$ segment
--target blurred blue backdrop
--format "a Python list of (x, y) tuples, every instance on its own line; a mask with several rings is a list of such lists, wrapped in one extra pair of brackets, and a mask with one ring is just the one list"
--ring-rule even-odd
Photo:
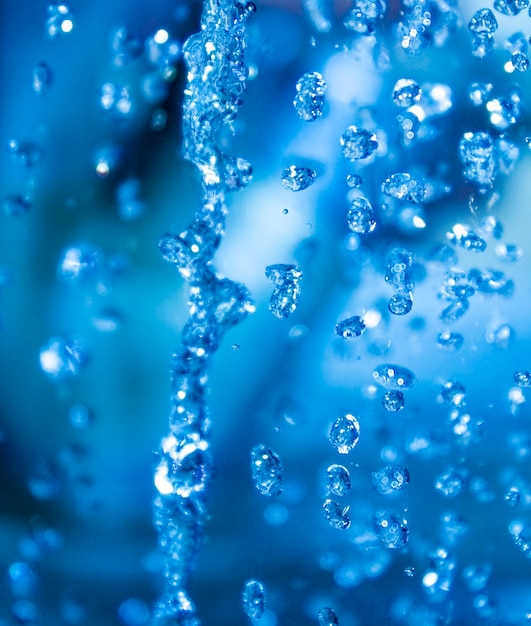
[[(498, 12), (494, 48), (484, 59), (473, 55), (468, 23), (480, 2), (392, 2), (370, 37), (343, 26), (353, 3), (257, 2), (257, 14), (248, 22), (248, 92), (233, 129), (219, 133), (222, 148), (253, 163), (252, 184), (230, 197), (226, 234), (215, 261), (217, 271), (247, 285), (257, 304), (256, 314), (230, 331), (209, 366), (215, 476), (209, 497), (206, 537), (190, 591), (204, 625), (247, 623), (239, 601), (245, 580), (257, 577), (267, 588), (267, 611), (259, 624), (313, 624), (324, 605), (335, 609), (343, 626), (371, 624), (525, 624), (531, 615), (529, 547), (525, 539), (531, 506), (528, 390), (515, 385), (514, 373), (530, 367), (530, 281), (528, 72), (513, 71), (509, 36), (530, 30), (527, 9), (513, 18)], [(189, 224), (201, 199), (199, 175), (181, 156), (181, 101), (187, 75), (179, 53), (185, 39), (199, 28), (200, 2), (69, 3), (70, 12), (6, 0), (2, 4), (1, 192), (4, 211), (0, 218), (0, 469), (0, 624), (145, 624), (160, 585), (160, 561), (152, 528), (153, 470), (170, 408), (169, 366), (187, 315), (188, 286), (161, 257), (156, 242), (165, 231), (180, 232)], [(488, 131), (497, 143), (494, 185), (482, 194), (464, 175), (458, 142), (466, 132)], [(263, 271), (272, 263), (297, 263), (304, 273), (298, 310), (287, 320), (276, 320), (267, 308), (272, 288)], [(411, 251), (416, 284), (412, 312), (399, 318), (386, 308), (393, 289), (385, 282), (386, 254), (395, 246)], [(284, 467), (284, 492), (273, 500), (260, 495), (251, 481), (250, 449), (261, 442), (278, 452)], [(386, 411), (371, 372), (381, 363), (395, 363), (413, 370), (417, 379), (400, 413)], [(348, 467), (353, 487), (340, 503), (350, 508), (351, 527), (343, 532), (331, 526), (323, 513), (327, 467), (335, 462)], [(328, 86), (323, 118), (309, 124), (299, 119), (293, 107), (296, 81), (308, 71), (321, 72)], [(357, 173), (377, 215), (378, 227), (366, 236), (350, 232), (346, 217), (353, 192), (345, 181)], [(394, 172), (407, 172), (426, 181), (427, 199), (420, 205), (394, 203), (380, 193), (381, 183)], [(371, 519), (379, 509), (392, 510), (408, 520), (409, 542), (405, 550), (391, 551), (378, 541)], [(406, 139), (391, 94), (399, 78), (412, 78), (425, 93), (413, 114), (414, 138)], [(356, 164), (345, 159), (338, 140), (351, 123), (376, 132), (379, 148), (374, 156)], [(349, 412), (360, 421), (360, 442), (347, 457), (338, 454), (327, 438), (333, 421)], [(451, 324), (441, 320), (451, 270), (475, 292), (464, 315)], [(386, 465), (405, 465), (411, 481), (405, 490), (385, 496), (373, 489), (371, 474)], [(282, 168), (292, 165), (314, 168), (317, 182), (295, 194), (280, 185)], [(488, 244), (481, 254), (450, 243), (454, 224), (466, 224)], [(505, 127), (492, 115), (517, 84), (523, 109)], [(416, 5), (421, 8), (427, 37), (418, 50), (403, 44)], [(337, 322), (355, 314), (364, 317), (368, 330), (360, 337), (346, 340), (333, 332)], [(466, 402), (446, 401), (440, 391), (452, 379), (466, 387)], [(462, 348), (445, 350), (437, 336), (446, 331), (462, 334)], [(472, 282), (471, 270), (504, 272)], [(472, 84), (478, 82), (487, 95), (474, 104)]]

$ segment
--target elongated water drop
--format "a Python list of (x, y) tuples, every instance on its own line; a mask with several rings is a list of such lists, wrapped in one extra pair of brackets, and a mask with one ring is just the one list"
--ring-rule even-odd
[(265, 588), (263, 584), (257, 580), (251, 579), (245, 583), (242, 594), (242, 606), (245, 613), (251, 620), (257, 620), (261, 618), (264, 613), (265, 605)]
[(347, 454), (351, 452), (357, 444), (360, 436), (360, 426), (357, 418), (350, 414), (346, 414), (336, 419), (330, 430), (329, 439), (332, 444), (340, 454)]
[(351, 521), (348, 515), (348, 511), (349, 507), (343, 507), (335, 501), (331, 499), (326, 499), (323, 505), (324, 514), (327, 520), (332, 527), (339, 530), (346, 530), (351, 526)]
[(360, 234), (367, 234), (373, 231), (377, 224), (374, 212), (370, 203), (367, 199), (361, 196), (353, 198), (353, 199), (347, 213), (347, 222), (350, 229), (354, 232)]
[(303, 120), (309, 122), (314, 121), (322, 116), (325, 101), (324, 98), (327, 86), (321, 74), (317, 72), (310, 72), (303, 75), (296, 83), (296, 95), (293, 104), (298, 116)]
[(270, 497), (278, 496), (282, 492), (283, 488), (282, 484), (283, 470), (282, 463), (278, 454), (264, 444), (259, 444), (252, 449), (251, 454), (251, 468), (252, 476), (255, 488), (263, 495)]
[(265, 272), (267, 277), (275, 286), (275, 288), (269, 302), (269, 309), (274, 316), (280, 319), (286, 318), (293, 313), (296, 309), (301, 292), (300, 283), (302, 276), (302, 272), (298, 266), (289, 264), (277, 264), (267, 266)]
[(345, 466), (335, 464), (328, 467), (327, 472), (327, 489), (333, 494), (337, 496), (346, 496), (350, 491), (352, 486), (349, 472)]

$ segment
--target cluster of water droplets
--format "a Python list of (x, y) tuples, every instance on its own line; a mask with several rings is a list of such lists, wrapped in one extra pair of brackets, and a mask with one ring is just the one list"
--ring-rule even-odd
[[(172, 408), (170, 416), (170, 434), (162, 440), (160, 456), (155, 472), (156, 497), (154, 518), (164, 562), (163, 573), (165, 588), (155, 607), (153, 624), (183, 623), (191, 626), (199, 623), (186, 589), (197, 558), (206, 518), (205, 499), (212, 472), (206, 392), (208, 359), (217, 349), (225, 331), (255, 310), (245, 286), (214, 273), (211, 263), (223, 235), (226, 212), (225, 193), (244, 187), (250, 180), (252, 169), (247, 161), (224, 153), (218, 142), (219, 130), (233, 121), (244, 98), (247, 72), (244, 62), (245, 21), (254, 11), (254, 5), (220, 0), (205, 3), (202, 16), (202, 30), (185, 41), (182, 52), (189, 72), (183, 109), (183, 155), (199, 169), (202, 179), (203, 201), (189, 227), (178, 235), (165, 234), (158, 243), (165, 259), (174, 265), (190, 284), (189, 317), (182, 331), (182, 343), (174, 358), (172, 373)], [(252, 452), (253, 476), (259, 477), (261, 492), (272, 496), (280, 492), (280, 468), (276, 454), (260, 446)], [(251, 580), (244, 589), (244, 611), (254, 620), (263, 609), (263, 587)], [(171, 49), (155, 38), (150, 49), (153, 62), (164, 67), (170, 66)]]

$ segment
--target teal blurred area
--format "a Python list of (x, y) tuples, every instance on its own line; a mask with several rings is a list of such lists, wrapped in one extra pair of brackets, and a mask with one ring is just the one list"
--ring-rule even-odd
[[(249, 92), (232, 129), (220, 132), (222, 149), (250, 160), (255, 170), (251, 185), (230, 197), (226, 233), (215, 261), (217, 271), (247, 285), (256, 301), (257, 313), (229, 332), (210, 364), (209, 381), (215, 475), (209, 499), (205, 541), (190, 591), (204, 625), (244, 624), (240, 595), (246, 579), (259, 578), (267, 589), (267, 613), (257, 624), (314, 624), (321, 607), (334, 606), (343, 626), (378, 624), (525, 624), (529, 613), (529, 552), (512, 537), (530, 524), (531, 492), (528, 390), (515, 386), (514, 372), (529, 369), (531, 280), (530, 268), (528, 108), (505, 134), (493, 129), (486, 111), (471, 105), (467, 92), (472, 81), (491, 82), (497, 95), (518, 83), (524, 104), (530, 100), (529, 76), (507, 73), (504, 36), (528, 27), (527, 11), (512, 19), (501, 16), (499, 44), (488, 59), (473, 58), (466, 26), (478, 3), (460, 3), (459, 23), (445, 48), (434, 46), (414, 57), (397, 50), (393, 25), (411, 3), (391, 2), (376, 43), (343, 28), (344, 3), (327, 3), (333, 26), (323, 33), (298, 3), (260, 2), (248, 28)], [(0, 624), (84, 624), (142, 626), (161, 585), (160, 564), (152, 522), (153, 474), (158, 447), (169, 426), (171, 360), (187, 317), (188, 286), (163, 259), (156, 244), (163, 233), (185, 230), (201, 200), (199, 175), (181, 156), (181, 107), (187, 72), (178, 53), (185, 39), (199, 28), (200, 2), (71, 2), (73, 29), (50, 39), (46, 32), (47, 5), (4, 1), (1, 8), (0, 191), (4, 209), (0, 220)], [(477, 292), (466, 314), (451, 325), (442, 322), (440, 289), (448, 268), (433, 251), (460, 222), (479, 230), (482, 217), (494, 215), (503, 225), (503, 236), (484, 235), (488, 247), (481, 255), (455, 246), (455, 268), (503, 271), (514, 287), (504, 295)], [(457, 146), (464, 132), (486, 130), (517, 144), (521, 155), (508, 175), (496, 179), (494, 208), (472, 215), (468, 204), (475, 185), (464, 179)], [(432, 138), (410, 148), (400, 144), (391, 92), (401, 77), (450, 86), (453, 106), (426, 126)], [(393, 172), (411, 170), (449, 191), (425, 204), (420, 230), (382, 205), (380, 183)], [(412, 314), (393, 317), (386, 306), (393, 291), (385, 281), (386, 255), (393, 246), (412, 251), (416, 284)], [(267, 307), (272, 288), (263, 271), (274, 263), (297, 263), (303, 270), (301, 301), (290, 320), (276, 320)], [(354, 484), (344, 503), (353, 522), (348, 532), (332, 528), (323, 515), (327, 466), (343, 462)], [(250, 450), (261, 442), (277, 451), (284, 465), (284, 491), (276, 500), (262, 497), (251, 482)], [(358, 173), (379, 217), (375, 234), (353, 239), (347, 227), (347, 174)], [(417, 378), (400, 413), (385, 411), (372, 372), (384, 362), (411, 368)], [(296, 116), (292, 105), (297, 80), (307, 71), (321, 71), (329, 86), (323, 118), (307, 125)], [(343, 159), (338, 138), (351, 123), (377, 128), (381, 149), (374, 159), (359, 167)], [(391, 508), (408, 518), (409, 548), (395, 552), (381, 547), (369, 520), (378, 508)], [(332, 423), (347, 412), (360, 422), (360, 442), (348, 457), (340, 456), (327, 439)], [(411, 480), (406, 490), (385, 497), (372, 488), (371, 473), (391, 462), (407, 466)], [(76, 375), (54, 375), (54, 362), (41, 357), (55, 337), (80, 347), (80, 358), (69, 361)], [(281, 170), (294, 164), (314, 169), (318, 178), (311, 188), (294, 194), (280, 185)], [(333, 333), (337, 322), (351, 315), (364, 315), (372, 324), (362, 337), (346, 340)], [(445, 495), (434, 486), (444, 473), (457, 467), (467, 474), (459, 493)], [(466, 387), (466, 406), (448, 406), (440, 394), (449, 379)], [(429, 575), (437, 558), (449, 564), (449, 587), (432, 593)], [(158, 58), (152, 39), (163, 30), (178, 47), (166, 63)], [(436, 336), (447, 329), (463, 335), (463, 347), (454, 352), (442, 350)], [(52, 80), (42, 94), (34, 91), (34, 68), (45, 63)], [(502, 244), (518, 245), (524, 255), (515, 263), (503, 262), (495, 249)], [(470, 586), (466, 573), (471, 566), (491, 568), (490, 582)], [(514, 487), (520, 496), (513, 503), (505, 496)], [(452, 2), (418, 3), (432, 9)], [(495, 333), (507, 325), (505, 340)]]

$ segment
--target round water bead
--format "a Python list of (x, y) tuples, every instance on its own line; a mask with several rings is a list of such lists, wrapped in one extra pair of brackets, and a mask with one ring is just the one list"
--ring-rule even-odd
[(360, 337), (366, 330), (366, 326), (364, 320), (359, 316), (353, 316), (340, 321), (335, 327), (335, 331), (340, 337), (347, 338)]
[(411, 292), (400, 289), (389, 299), (388, 305), (388, 310), (393, 314), (399, 316), (408, 314), (411, 310), (413, 305), (413, 300)]
[(374, 514), (373, 519), (374, 530), (381, 542), (386, 548), (393, 549), (401, 549), (407, 544), (409, 532), (407, 526), (407, 521), (393, 512), (385, 510), (379, 510)]
[(382, 404), (385, 409), (390, 412), (396, 412), (401, 411), (404, 407), (405, 402), (403, 393), (401, 391), (393, 390), (389, 390), (383, 395), (382, 400)]
[(282, 482), (283, 472), (283, 468), (279, 455), (264, 444), (259, 444), (251, 449), (251, 470), (253, 482), (255, 487), (262, 495), (270, 497), (278, 496), (283, 490)]
[(350, 507), (342, 507), (335, 501), (331, 499), (326, 499), (323, 505), (323, 509), (326, 519), (333, 528), (340, 530), (346, 530), (351, 526), (351, 521), (347, 514)]
[(265, 588), (262, 583), (253, 579), (249, 579), (244, 585), (242, 596), (242, 606), (245, 613), (251, 620), (258, 620), (263, 616), (265, 608)]
[(462, 384), (455, 380), (451, 380), (444, 383), (441, 392), (441, 396), (446, 404), (453, 407), (461, 407), (465, 405), (466, 389)]
[(387, 389), (400, 391), (408, 389), (414, 385), (416, 378), (414, 373), (410, 370), (399, 365), (387, 364), (383, 364), (376, 367), (373, 372), (373, 377), (376, 382)]
[(356, 174), (349, 174), (346, 178), (347, 185), (351, 188), (359, 188), (363, 182), (363, 181), (362, 177)]
[(354, 125), (350, 125), (340, 138), (340, 143), (344, 155), (348, 160), (353, 161), (364, 159), (369, 157), (375, 152), (378, 147), (378, 142), (375, 134), (372, 132)]
[(354, 232), (360, 234), (367, 234), (373, 231), (377, 224), (374, 212), (370, 203), (364, 196), (358, 196), (352, 199), (347, 215), (347, 222), (350, 229)]
[(296, 192), (306, 189), (314, 183), (316, 176), (316, 172), (309, 168), (292, 165), (282, 170), (281, 183), (285, 189)]
[(329, 439), (332, 444), (340, 454), (347, 454), (351, 452), (357, 444), (360, 436), (360, 426), (357, 418), (350, 414), (346, 414), (336, 419), (330, 430)]
[(372, 473), (372, 484), (375, 490), (380, 494), (385, 495), (405, 489), (409, 482), (409, 472), (404, 466), (386, 466), (388, 467), (381, 468)]
[(402, 78), (395, 83), (392, 94), (393, 101), (398, 107), (406, 108), (411, 106), (420, 100), (422, 93), (422, 89), (417, 83), (417, 82), (411, 79)]
[(340, 622), (335, 613), (331, 608), (325, 607), (320, 610), (318, 616), (319, 622), (319, 626), (339, 626)]
[(333, 494), (337, 496), (346, 496), (350, 491), (352, 486), (350, 476), (348, 469), (341, 465), (337, 464), (332, 464), (327, 469), (327, 489)]

